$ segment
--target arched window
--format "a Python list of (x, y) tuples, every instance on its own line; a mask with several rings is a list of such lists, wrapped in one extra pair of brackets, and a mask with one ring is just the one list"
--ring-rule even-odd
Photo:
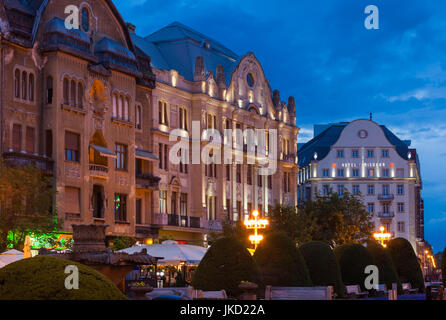
[(63, 96), (64, 104), (68, 105), (69, 103), (69, 82), (68, 78), (64, 78), (63, 83)]
[(129, 120), (129, 99), (130, 98), (126, 97), (124, 99), (124, 120)]
[(122, 119), (123, 115), (123, 96), (120, 96), (118, 100), (118, 118), (121, 119)]
[(20, 70), (16, 69), (14, 79), (14, 97), (16, 98), (20, 98)]
[(117, 103), (118, 97), (116, 93), (114, 93), (113, 96), (112, 100), (113, 106), (113, 116), (115, 119), (118, 115), (117, 107), (118, 109)]
[(22, 74), (22, 99), (25, 100), (27, 99), (27, 72), (23, 71)]
[(72, 106), (76, 106), (76, 84), (75, 80), (71, 80), (70, 97), (70, 105)]
[(142, 109), (140, 105), (137, 105), (136, 108), (135, 116), (136, 120), (136, 125), (137, 129), (141, 129), (142, 125)]
[(50, 76), (48, 76), (47, 79), (47, 102), (48, 104), (52, 104), (53, 96), (53, 78)]
[(84, 93), (83, 84), (80, 82), (78, 82), (78, 89), (77, 93), (78, 97), (77, 101), (78, 105), (79, 108), (83, 108), (83, 99)]
[(90, 27), (89, 16), (89, 11), (88, 9), (84, 7), (81, 11), (81, 20), (82, 28), (84, 32), (88, 32)]
[(29, 78), (29, 101), (34, 101), (34, 74), (30, 73)]

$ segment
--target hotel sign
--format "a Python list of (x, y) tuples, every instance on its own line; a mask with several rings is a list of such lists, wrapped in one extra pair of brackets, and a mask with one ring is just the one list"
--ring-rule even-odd
[(384, 163), (377, 162), (374, 162), (370, 163), (343, 163), (342, 162), (341, 167), (347, 168), (350, 167), (354, 168), (365, 167), (386, 167), (386, 164)]

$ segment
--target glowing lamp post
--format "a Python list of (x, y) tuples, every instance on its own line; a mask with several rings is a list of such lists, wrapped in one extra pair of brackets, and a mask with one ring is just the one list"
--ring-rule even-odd
[(255, 249), (256, 249), (259, 243), (263, 240), (263, 236), (258, 234), (258, 229), (265, 229), (268, 224), (268, 220), (264, 219), (258, 219), (259, 212), (256, 209), (252, 214), (254, 218), (255, 219), (248, 219), (244, 221), (244, 224), (247, 229), (252, 229), (254, 230), (254, 234), (249, 236), (249, 240), (250, 240), (253, 245), (254, 243)]
[(387, 246), (384, 242), (384, 241), (388, 241), (391, 237), (391, 234), (389, 233), (385, 233), (384, 230), (385, 230), (383, 226), (381, 226), (380, 229), (380, 233), (374, 233), (373, 236), (376, 240), (381, 242), (381, 244), (385, 249)]

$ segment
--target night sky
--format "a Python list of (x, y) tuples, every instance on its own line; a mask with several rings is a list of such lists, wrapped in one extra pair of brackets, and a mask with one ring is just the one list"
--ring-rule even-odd
[[(368, 118), (373, 111), (373, 120), (388, 127), (402, 139), (412, 140), (412, 147), (417, 148), (420, 156), (425, 204), (425, 227), (426, 239), (434, 246), (434, 252), (442, 250), (446, 245), (446, 109), (446, 1), (346, 0), (303, 0), (297, 1), (231, 0), (220, 1), (212, 0), (114, 0), (124, 19), (136, 25), (136, 34), (145, 36), (173, 22), (178, 21), (220, 42), (239, 55), (252, 51), (262, 64), (272, 89), (278, 89), (284, 102), (292, 94), (296, 99), (297, 123), (301, 130), (298, 142), (305, 142), (312, 137), (312, 124), (354, 120), (358, 118)], [(379, 30), (368, 30), (364, 27), (365, 7), (372, 4), (379, 8)]]

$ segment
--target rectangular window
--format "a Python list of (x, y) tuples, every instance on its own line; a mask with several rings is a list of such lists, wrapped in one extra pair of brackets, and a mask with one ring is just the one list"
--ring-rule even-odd
[(353, 177), (359, 177), (359, 169), (353, 169), (352, 173), (353, 175)]
[(397, 187), (397, 191), (398, 195), (404, 195), (404, 185), (398, 185)]
[(159, 158), (158, 156), (159, 160), (159, 169), (162, 169), (163, 167), (163, 144), (159, 143)]
[(385, 149), (386, 150), (382, 150), (382, 158), (389, 158), (389, 150)]
[(80, 197), (80, 188), (72, 187), (65, 187), (65, 214), (72, 217), (74, 216), (76, 217), (80, 217), (81, 210)]
[(169, 153), (168, 149), (168, 145), (166, 143), (164, 146), (164, 169), (167, 170), (168, 170), (168, 153)]
[(117, 156), (115, 160), (115, 168), (118, 170), (126, 171), (127, 169), (127, 146), (125, 145), (116, 143), (115, 148), (115, 152)]
[(168, 107), (166, 102), (160, 101), (159, 102), (159, 124), (166, 125), (167, 127), (168, 123)]
[(177, 215), (177, 192), (172, 192), (171, 195), (171, 211), (170, 209), (171, 214), (176, 215)]
[(338, 196), (341, 197), (344, 195), (344, 186), (342, 185), (338, 185)]
[(323, 177), (329, 177), (329, 169), (323, 169)]
[(136, 224), (142, 224), (142, 199), (136, 199)]
[(403, 222), (398, 222), (397, 226), (399, 234), (400, 233), (404, 233), (405, 231), (405, 223)]
[(12, 135), (12, 148), (14, 152), (20, 152), (22, 149), (22, 126), (19, 124), (13, 124)]
[(374, 158), (374, 150), (367, 150), (367, 158)]
[(81, 135), (70, 132), (66, 131), (68, 132), (65, 132), (65, 160), (68, 161), (79, 162), (80, 160), (80, 136)]
[(160, 190), (159, 193), (159, 209), (160, 214), (167, 214), (167, 191), (163, 190)]
[(344, 150), (337, 150), (337, 158), (344, 158)]
[(322, 190), (323, 190), (323, 194), (324, 196), (328, 196), (329, 192), (329, 186), (327, 185), (323, 185)]
[(179, 125), (180, 129), (186, 130), (187, 132), (188, 128), (188, 124), (187, 109), (183, 107), (180, 107), (179, 110)]
[(360, 189), (359, 185), (353, 185), (353, 194), (355, 195), (359, 195), (360, 191)]
[(389, 177), (390, 175), (390, 170), (388, 168), (384, 168), (386, 169), (383, 169), (383, 177)]
[(35, 151), (35, 129), (31, 127), (26, 127), (26, 140), (25, 151), (28, 153), (34, 153)]
[(352, 158), (359, 158), (359, 150), (352, 150)]
[(187, 197), (188, 197), (187, 193), (181, 193), (180, 198), (180, 215), (184, 217), (185, 216), (187, 216)]
[(259, 174), (257, 176), (257, 183), (258, 187), (262, 187), (263, 185), (263, 176)]
[(373, 169), (368, 169), (367, 172), (368, 177), (375, 177), (375, 170)]
[(387, 196), (388, 194), (389, 196), (389, 186), (387, 185), (383, 185), (382, 188), (383, 195)]
[(126, 222), (127, 220), (126, 212), (127, 206), (127, 195), (118, 193), (115, 193), (115, 199), (114, 203), (115, 207), (115, 221), (122, 222)]
[(368, 212), (370, 213), (374, 213), (375, 211), (375, 207), (374, 203), (368, 203)]
[(367, 194), (370, 195), (374, 195), (375, 191), (374, 185), (368, 185), (368, 190)]
[(398, 203), (398, 212), (400, 213), (404, 213), (405, 211), (405, 204), (403, 203)]
[(338, 176), (339, 177), (344, 177), (344, 169), (339, 169), (337, 170)]

